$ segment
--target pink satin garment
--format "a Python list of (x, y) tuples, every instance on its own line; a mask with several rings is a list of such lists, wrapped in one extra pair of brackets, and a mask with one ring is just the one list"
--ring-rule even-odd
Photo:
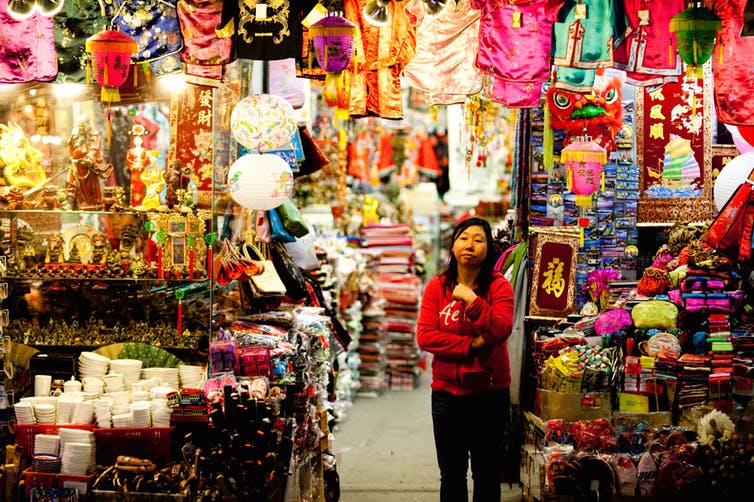
[(542, 83), (549, 77), (552, 42), (552, 27), (557, 18), (558, 10), (563, 6), (563, 0), (514, 0), (504, 3), (494, 0), (471, 0), (471, 6), (482, 10), (480, 30), (479, 50), (476, 65), (479, 69), (495, 78), (495, 86), (491, 98), (509, 107), (535, 107), (539, 105)]
[(750, 98), (754, 93), (754, 71), (752, 71), (752, 54), (754, 54), (754, 37), (740, 37), (743, 21), (743, 11), (747, 0), (715, 0), (707, 3), (722, 20), (723, 24), (712, 55), (716, 112), (719, 121), (728, 124), (749, 126), (754, 124), (754, 100)]
[(10, 16), (8, 10), (8, 0), (0, 0), (0, 83), (19, 83), (37, 81), (52, 81), (57, 74), (57, 61), (54, 43), (54, 30), (53, 17), (44, 16), (37, 11), (29, 17), (20, 21)]
[(186, 74), (190, 76), (213, 80), (221, 80), (223, 73), (224, 65), (230, 62), (232, 45), (232, 38), (219, 38), (214, 29), (220, 28), (223, 0), (179, 0), (177, 4), (177, 12), (184, 43), (184, 48), (180, 55), (186, 66)]
[(411, 87), (425, 91), (428, 104), (444, 104), (462, 103), (467, 96), (479, 92), (482, 87), (482, 74), (474, 65), (478, 49), (480, 10), (470, 8), (470, 0), (448, 0), (450, 5), (443, 15), (436, 17), (425, 16), (422, 0), (409, 0), (404, 8), (410, 23), (416, 27), (416, 54), (403, 70), (403, 76)]

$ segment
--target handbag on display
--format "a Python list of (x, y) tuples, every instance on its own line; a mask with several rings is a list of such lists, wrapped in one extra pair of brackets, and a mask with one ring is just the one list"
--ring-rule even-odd
[(747, 179), (738, 187), (719, 213), (701, 239), (721, 254), (733, 261), (746, 265), (752, 263), (752, 242), (754, 230), (754, 170), (752, 170)]
[(304, 275), (288, 251), (283, 243), (273, 241), (269, 245), (269, 252), (270, 258), (273, 262), (280, 277), (286, 288), (286, 295), (291, 298), (297, 300), (309, 297), (309, 292)]
[(295, 237), (303, 237), (309, 233), (309, 229), (306, 223), (295, 204), (289, 199), (275, 209), (279, 214), (284, 227), (289, 233)]
[(267, 215), (270, 223), (271, 239), (275, 241), (286, 243), (291, 243), (296, 241), (295, 237), (290, 234), (285, 228), (281, 218), (276, 209), (267, 210)]
[(250, 278), (250, 282), (253, 283), (254, 287), (259, 293), (264, 294), (282, 295), (286, 293), (286, 289), (285, 285), (278, 274), (274, 263), (265, 255), (253, 243), (247, 242), (241, 245), (241, 254), (245, 257), (252, 260), (260, 262), (264, 265), (264, 270), (261, 274), (255, 275)]
[(304, 123), (299, 126), (299, 133), (304, 159), (299, 162), (299, 168), (298, 172), (294, 173), (294, 178), (312, 174), (328, 166), (330, 162), (326, 155), (316, 142)]

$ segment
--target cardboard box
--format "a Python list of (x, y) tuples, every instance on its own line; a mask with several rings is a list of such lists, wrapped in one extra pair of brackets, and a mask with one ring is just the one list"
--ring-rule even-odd
[(537, 389), (539, 406), (537, 414), (542, 420), (561, 419), (567, 422), (575, 422), (581, 420), (592, 420), (600, 418), (610, 419), (612, 411), (611, 397), (610, 393), (572, 393), (556, 392), (543, 389)]

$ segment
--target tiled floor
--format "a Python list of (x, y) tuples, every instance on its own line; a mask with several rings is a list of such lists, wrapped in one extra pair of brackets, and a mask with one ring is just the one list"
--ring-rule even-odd
[[(439, 502), (439, 473), (436, 462), (430, 411), (429, 375), (424, 374), (420, 388), (408, 391), (390, 391), (379, 397), (357, 397), (344, 422), (340, 423), (334, 432), (334, 448), (337, 456), (341, 490), (341, 502)], [(504, 484), (502, 501), (521, 501), (521, 489), (517, 485), (512, 488)]]

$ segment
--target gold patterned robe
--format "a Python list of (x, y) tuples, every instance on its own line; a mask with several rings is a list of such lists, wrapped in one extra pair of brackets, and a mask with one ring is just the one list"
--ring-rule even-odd
[(362, 12), (367, 0), (344, 0), (345, 18), (357, 24), (359, 35), (355, 37), (354, 46), (355, 62), (351, 70), (351, 79), (349, 109), (352, 117), (375, 116), (388, 119), (403, 119), (403, 112), (400, 85), (400, 75), (404, 66), (415, 56), (415, 29), (409, 22), (404, 10), (404, 2), (390, 2), (390, 22), (385, 26), (373, 26), (364, 19)]

